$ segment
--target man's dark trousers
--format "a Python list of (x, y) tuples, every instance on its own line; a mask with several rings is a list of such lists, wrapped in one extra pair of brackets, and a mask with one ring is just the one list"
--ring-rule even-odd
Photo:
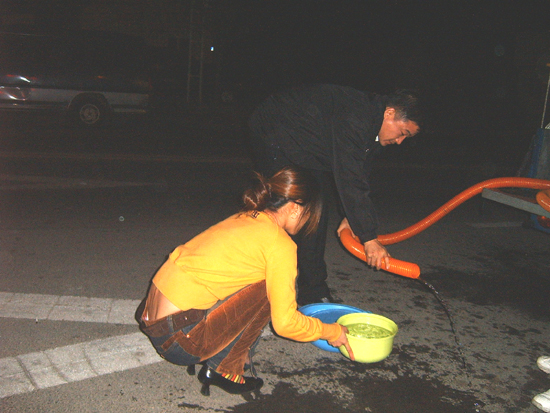
[(291, 237), (297, 243), (298, 272), (298, 293), (297, 302), (301, 305), (320, 301), (322, 297), (331, 299), (330, 291), (326, 282), (327, 276), (327, 270), (324, 258), (328, 225), (330, 196), (332, 191), (331, 176), (329, 172), (300, 167), (293, 163), (285, 157), (283, 152), (275, 145), (266, 144), (259, 136), (252, 136), (251, 141), (255, 163), (255, 169), (268, 178), (285, 166), (297, 166), (309, 172), (318, 182), (321, 192), (323, 203), (322, 211), (318, 228), (316, 232), (308, 236), (301, 233)]

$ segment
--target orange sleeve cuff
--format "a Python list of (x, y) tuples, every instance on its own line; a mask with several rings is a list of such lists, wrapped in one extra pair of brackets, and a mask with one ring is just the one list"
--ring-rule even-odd
[(332, 323), (334, 324), (324, 324), (323, 327), (324, 327), (323, 332), (323, 339), (328, 340), (326, 341), (331, 342), (337, 340), (340, 336), (342, 332), (342, 326), (336, 323)]

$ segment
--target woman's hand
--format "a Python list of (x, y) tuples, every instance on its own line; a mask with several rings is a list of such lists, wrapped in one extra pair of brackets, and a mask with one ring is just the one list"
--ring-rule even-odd
[(354, 355), (346, 335), (348, 331), (347, 327), (341, 325), (342, 331), (340, 337), (336, 340), (328, 343), (332, 346), (335, 347), (339, 347), (343, 345), (344, 345), (347, 350), (351, 360), (353, 361), (355, 360)]

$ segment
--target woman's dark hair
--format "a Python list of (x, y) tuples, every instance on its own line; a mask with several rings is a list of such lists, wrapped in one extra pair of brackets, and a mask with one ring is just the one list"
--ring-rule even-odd
[(322, 206), (322, 202), (320, 194), (319, 186), (315, 178), (305, 171), (295, 167), (285, 167), (268, 179), (256, 172), (255, 175), (255, 182), (252, 187), (245, 191), (243, 195), (243, 212), (254, 211), (252, 210), (261, 211), (269, 210), (275, 212), (285, 205), (289, 202), (293, 202), (303, 207), (303, 212), (300, 219), (302, 226), (302, 231), (307, 235), (316, 231), (320, 218)]

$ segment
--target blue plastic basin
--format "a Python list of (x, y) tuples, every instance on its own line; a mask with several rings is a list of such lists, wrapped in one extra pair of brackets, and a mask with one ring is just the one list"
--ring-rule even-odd
[[(315, 303), (313, 304), (309, 304), (299, 308), (298, 311), (307, 316), (318, 318), (324, 323), (330, 324), (334, 323), (342, 316), (351, 313), (371, 313), (368, 311), (347, 305), (332, 303)], [(338, 353), (340, 350), (332, 346), (325, 340), (317, 340), (311, 343), (321, 349), (326, 351)]]

